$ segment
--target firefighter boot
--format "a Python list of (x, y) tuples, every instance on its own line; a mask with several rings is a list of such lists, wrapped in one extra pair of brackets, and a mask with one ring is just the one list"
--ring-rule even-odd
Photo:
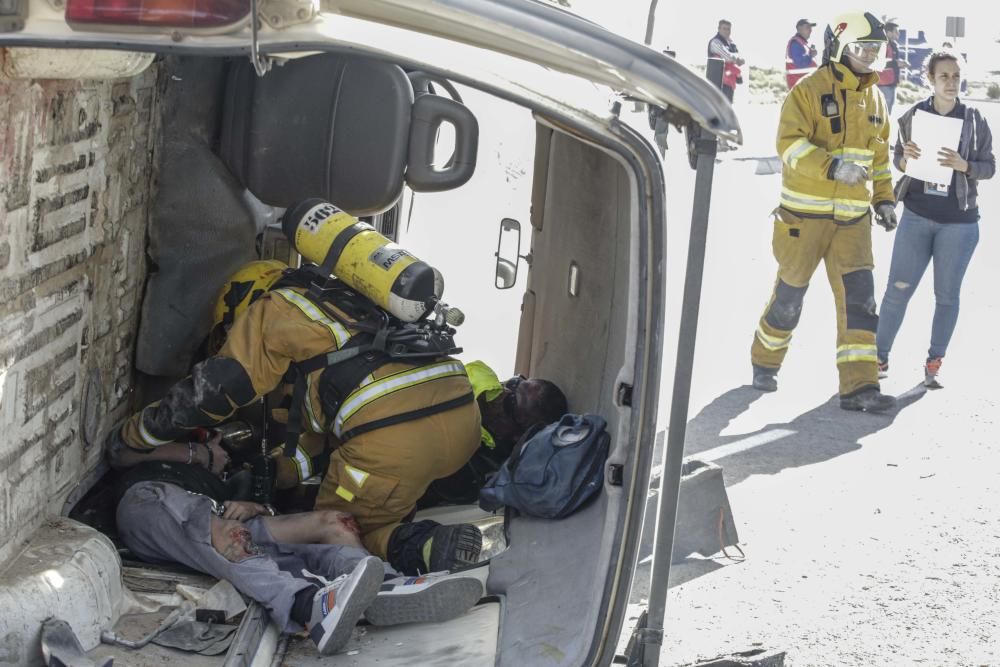
[(388, 561), (395, 569), (404, 574), (413, 576), (424, 573), (446, 570), (453, 571), (476, 563), (482, 548), (482, 534), (478, 528), (471, 524), (442, 525), (430, 520), (402, 524), (395, 529), (390, 538), (388, 548)]
[(773, 392), (777, 390), (777, 382), (776, 375), (778, 369), (761, 367), (762, 366), (753, 365), (753, 376), (752, 387), (760, 391), (767, 392)]
[(893, 396), (882, 394), (878, 387), (868, 387), (848, 396), (841, 396), (840, 401), (840, 407), (845, 410), (871, 412), (884, 412), (893, 408), (896, 406), (896, 400)]

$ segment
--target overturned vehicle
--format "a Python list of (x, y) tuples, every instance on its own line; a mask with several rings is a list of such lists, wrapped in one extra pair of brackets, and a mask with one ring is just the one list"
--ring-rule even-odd
[[(354, 509), (365, 533), (365, 513), (394, 505), (405, 509), (402, 526), (476, 526), (477, 545), (462, 542), (469, 532), (436, 533), (456, 536), (470, 562), (436, 561), (477, 571), (475, 606), (446, 617), (383, 614), (338, 636), (338, 652), (318, 659), (331, 664), (608, 665), (618, 653), (643, 519), (659, 402), (665, 323), (665, 186), (659, 155), (620, 115), (622, 100), (643, 102), (686, 131), (690, 156), (702, 171), (694, 218), (705, 223), (715, 138), (740, 139), (735, 117), (719, 91), (671, 59), (560, 10), (537, 2), (289, 0), (179, 2), (18, 0), (0, 28), (6, 73), (27, 80), (153, 77), (149, 205), (127, 244), (140, 271), (141, 304), (117, 352), (131, 359), (126, 381), (114, 376), (85, 339), (72, 363), (80, 380), (81, 465), (49, 493), (51, 515), (31, 512), (4, 543), (0, 664), (271, 664), (315, 664), (317, 637), (286, 634), (261, 601), (217, 588), (213, 577), (149, 557), (122, 539), (115, 510), (126, 488), (117, 450), (177, 445), (173, 482), (190, 491), (200, 482), (182, 479), (184, 465), (220, 473), (202, 491), (292, 515), (311, 506)], [(586, 497), (545, 513), (510, 509), (512, 495), (495, 494), (483, 510), (475, 492), (504, 462), (484, 457), (470, 489), (440, 484), (414, 504), (403, 474), (383, 474), (345, 459), (344, 444), (468, 409), (477, 444), (490, 415), (458, 389), (428, 389), (412, 370), (464, 379), (476, 358), (487, 358), (497, 370), (496, 409), (515, 421), (532, 378), (545, 378), (563, 391), (570, 416), (586, 415), (606, 436), (589, 439), (601, 456)], [(309, 317), (291, 338), (301, 345), (321, 325), (338, 343), (328, 351), (299, 354), (299, 368), (277, 362), (275, 348), (243, 350), (270, 370), (233, 381), (230, 366), (205, 376), (205, 360), (239, 358), (236, 327), (281, 298), (275, 321), (292, 328), (295, 312)], [(657, 560), (648, 627), (637, 630), (627, 660), (656, 662), (676, 499), (676, 478), (660, 513)], [(363, 543), (404, 575), (436, 570), (431, 540), (404, 549), (398, 531)], [(359, 420), (374, 402), (401, 388), (430, 406)], [(675, 414), (674, 477), (678, 478), (687, 392), (680, 376)], [(342, 377), (351, 363), (352, 382), (329, 401), (318, 379), (327, 370)], [(497, 145), (523, 152), (527, 169), (490, 163)], [(277, 266), (273, 280), (231, 278), (250, 263)], [(433, 453), (420, 459), (442, 477), (462, 466)], [(95, 261), (85, 269), (99, 292), (111, 267)], [(378, 456), (396, 459), (395, 449), (416, 443), (395, 438)], [(221, 518), (239, 521), (239, 515), (220, 502), (212, 506)], [(407, 368), (405, 377), (378, 373), (389, 362)], [(569, 445), (580, 419), (560, 422)], [(532, 438), (516, 449), (523, 464)], [(366, 386), (369, 398), (347, 410)], [(379, 623), (379, 618), (437, 623)], [(109, 108), (127, 107), (122, 93)]]

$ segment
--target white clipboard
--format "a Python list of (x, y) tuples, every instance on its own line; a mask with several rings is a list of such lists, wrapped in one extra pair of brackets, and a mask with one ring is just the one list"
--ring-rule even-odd
[(912, 116), (911, 139), (920, 149), (921, 155), (920, 159), (907, 159), (905, 173), (909, 176), (927, 182), (946, 186), (950, 185), (954, 169), (938, 164), (938, 151), (942, 148), (949, 148), (957, 151), (964, 119), (937, 115), (919, 109)]

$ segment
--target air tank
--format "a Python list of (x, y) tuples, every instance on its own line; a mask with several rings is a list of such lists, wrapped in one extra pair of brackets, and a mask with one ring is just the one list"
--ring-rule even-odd
[(335, 276), (388, 312), (404, 322), (415, 322), (430, 312), (443, 294), (444, 282), (439, 272), (381, 234), (370, 225), (341, 210), (332, 203), (319, 199), (308, 199), (288, 209), (282, 219), (283, 231), (296, 250), (307, 260), (321, 266), (328, 265)]

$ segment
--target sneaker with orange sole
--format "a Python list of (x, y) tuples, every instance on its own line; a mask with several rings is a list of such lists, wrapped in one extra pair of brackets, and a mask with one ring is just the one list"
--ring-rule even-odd
[(943, 357), (929, 358), (925, 363), (925, 371), (924, 386), (930, 389), (939, 389), (944, 387), (939, 381), (938, 377), (943, 361)]

